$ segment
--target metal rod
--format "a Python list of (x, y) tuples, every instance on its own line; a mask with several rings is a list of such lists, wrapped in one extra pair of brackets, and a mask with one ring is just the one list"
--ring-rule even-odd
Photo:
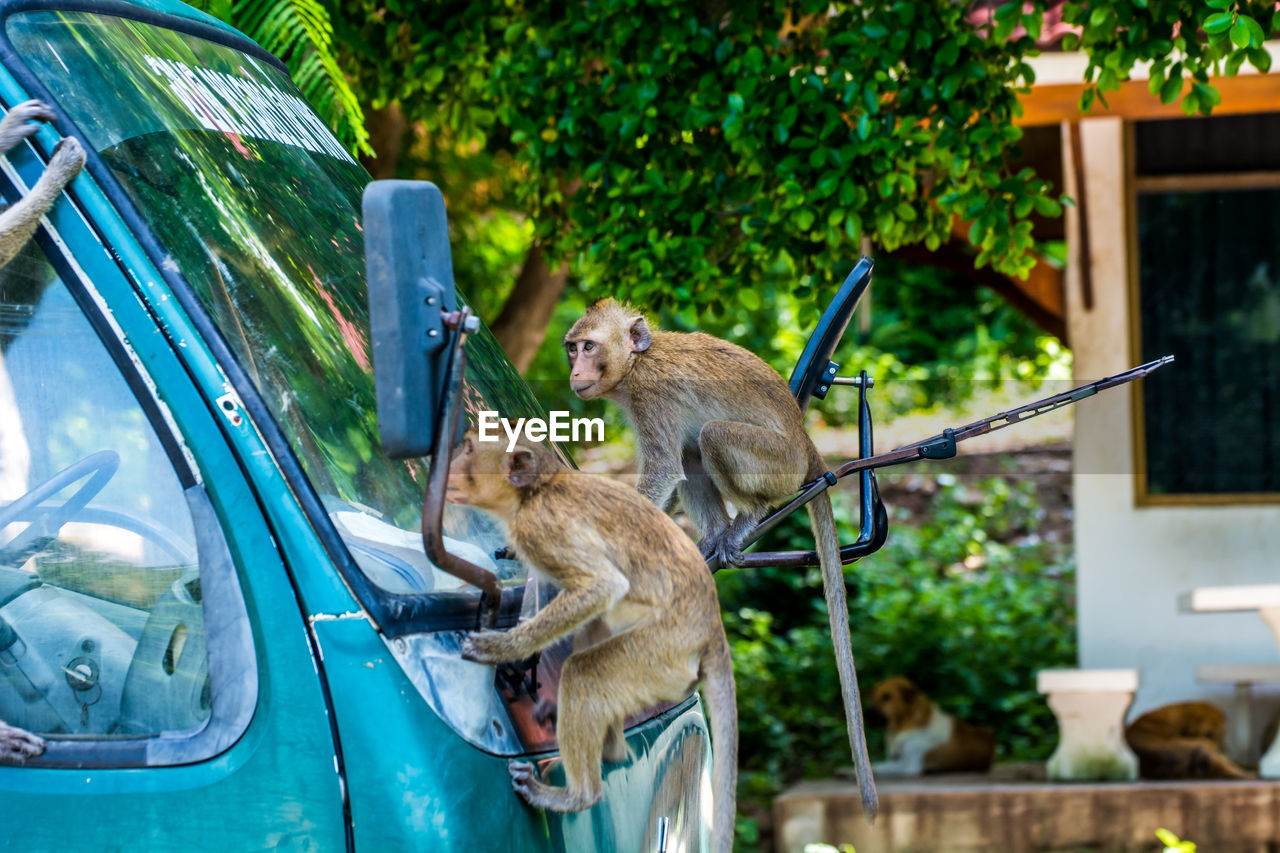
[[(860, 487), (860, 528), (858, 540), (840, 547), (841, 564), (850, 564), (880, 549), (887, 537), (888, 527), (887, 513), (880, 498), (874, 472), (868, 469), (862, 472)], [(745, 546), (755, 542), (772, 530), (784, 519), (834, 485), (838, 479), (831, 471), (803, 486), (800, 493), (761, 522), (748, 537)], [(818, 566), (820, 562), (816, 551), (760, 551), (743, 555), (739, 568), (782, 567), (801, 567)], [(859, 396), (859, 452), (861, 457), (871, 457), (874, 450), (873, 426), (866, 394), (867, 390), (875, 383), (863, 370), (858, 378)], [(717, 559), (711, 559), (708, 566), (714, 571), (720, 567)]]
[(926, 457), (930, 449), (947, 443), (951, 444), (998, 430), (1079, 401), (1109, 388), (1141, 378), (1174, 360), (1174, 356), (1169, 355), (1123, 372), (965, 425), (880, 455), (849, 461), (835, 470), (838, 479), (858, 471), (884, 467)]
[(448, 377), (444, 391), (444, 401), (433, 444), (428, 486), (422, 509), (422, 534), (425, 554), (436, 567), (481, 590), (481, 622), (490, 629), (496, 625), (502, 594), (501, 584), (495, 574), (448, 551), (444, 546), (442, 521), (451, 452), (461, 412), (462, 386), (465, 373), (465, 358), (462, 345), (465, 337), (465, 315), (469, 309), (463, 307), (454, 336), (449, 357)]
[[(861, 375), (857, 377), (843, 377), (837, 376), (830, 380), (830, 385), (847, 386), (862, 387), (864, 380)], [(875, 380), (871, 378), (866, 378), (867, 387), (874, 387)]]

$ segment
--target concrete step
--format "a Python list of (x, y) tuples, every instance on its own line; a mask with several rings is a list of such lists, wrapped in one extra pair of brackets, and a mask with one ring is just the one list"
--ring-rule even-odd
[(788, 788), (774, 802), (777, 849), (781, 853), (802, 853), (805, 843), (853, 844), (859, 853), (1077, 853), (1150, 853), (1161, 848), (1153, 832), (1160, 826), (1197, 843), (1200, 850), (1239, 853), (1269, 853), (1280, 836), (1280, 781), (1200, 781), (1088, 783), (995, 782), (969, 774), (886, 781), (880, 784), (880, 813), (873, 827), (864, 818), (856, 784), (838, 779), (807, 781)]

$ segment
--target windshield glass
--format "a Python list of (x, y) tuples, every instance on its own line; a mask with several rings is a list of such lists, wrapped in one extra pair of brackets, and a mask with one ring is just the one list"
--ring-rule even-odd
[[(108, 164), (196, 293), (275, 416), (357, 562), (373, 581), (395, 593), (459, 589), (460, 581), (433, 569), (425, 560), (418, 528), (426, 466), (418, 461), (391, 461), (379, 451), (360, 223), (361, 194), (370, 177), (333, 138), (280, 69), (224, 46), (132, 20), (82, 12), (38, 12), (12, 15), (6, 28), (11, 41)], [(545, 416), (487, 330), (468, 341), (467, 410), (494, 409), (512, 417)], [(504, 539), (485, 514), (452, 506), (446, 513), (447, 548), (498, 573), (509, 586), (524, 582), (518, 563), (490, 557)]]

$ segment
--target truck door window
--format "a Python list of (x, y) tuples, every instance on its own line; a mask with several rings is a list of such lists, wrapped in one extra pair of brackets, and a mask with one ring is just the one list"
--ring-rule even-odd
[(211, 699), (197, 540), (186, 492), (142, 407), (68, 289), (33, 242), (0, 271), (0, 719), (52, 740), (125, 740), (198, 729), (210, 718)]

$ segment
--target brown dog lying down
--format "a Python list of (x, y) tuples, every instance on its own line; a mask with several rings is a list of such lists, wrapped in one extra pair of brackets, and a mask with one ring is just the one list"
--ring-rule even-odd
[(1219, 708), (1207, 702), (1194, 701), (1166, 705), (1144, 713), (1127, 726), (1125, 732), (1126, 740), (1139, 758), (1139, 773), (1143, 778), (1154, 779), (1196, 778), (1201, 779), (1253, 779), (1257, 775), (1244, 769), (1221, 752), (1225, 729), (1225, 716)]
[(11, 726), (0, 720), (0, 763), (23, 763), (26, 759), (37, 756), (44, 752), (45, 746), (43, 739), (22, 729)]
[(994, 756), (995, 740), (992, 730), (973, 725), (944, 712), (910, 681), (903, 677), (893, 677), (878, 684), (870, 693), (872, 706), (887, 719), (887, 743), (888, 761), (873, 764), (873, 773), (888, 775), (917, 775), (946, 772), (986, 772), (990, 767)]

